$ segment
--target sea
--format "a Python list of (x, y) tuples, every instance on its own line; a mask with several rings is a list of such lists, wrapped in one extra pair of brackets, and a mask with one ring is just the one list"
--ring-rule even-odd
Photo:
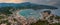
[[(37, 10), (30, 9), (26, 9), (24, 10), (20, 10), (19, 14), (27, 18), (32, 17), (39, 18), (41, 16), (41, 12), (43, 12), (45, 10), (49, 10), (51, 9), (47, 9)], [(57, 10), (51, 10), (51, 12), (52, 14), (60, 16), (60, 9), (55, 9)]]

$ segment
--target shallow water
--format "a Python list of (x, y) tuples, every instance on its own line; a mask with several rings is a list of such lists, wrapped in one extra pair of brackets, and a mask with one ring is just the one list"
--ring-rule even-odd
[(37, 11), (31, 9), (27, 9), (25, 10), (21, 10), (19, 14), (26, 17), (26, 18), (33, 17), (37, 18), (40, 17), (39, 13), (37, 13)]
[[(37, 19), (39, 19), (40, 16), (41, 18), (41, 12), (43, 12), (45, 10), (49, 10), (51, 9), (45, 9), (39, 10), (27, 9), (23, 9), (25, 10), (20, 10), (19, 14), (25, 17), (26, 18), (33, 17)], [(59, 12), (56, 10), (51, 10), (51, 12), (52, 14), (57, 15), (58, 15)]]

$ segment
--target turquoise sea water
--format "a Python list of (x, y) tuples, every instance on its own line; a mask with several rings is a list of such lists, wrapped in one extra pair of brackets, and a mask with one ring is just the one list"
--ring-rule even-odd
[(33, 17), (38, 18), (40, 15), (35, 11), (31, 9), (27, 9), (25, 10), (21, 10), (19, 14), (27, 18), (29, 17)]
[[(38, 18), (42, 15), (40, 15), (41, 10), (36, 10), (38, 11), (31, 9), (26, 9), (24, 10), (20, 10), (19, 14), (25, 17), (26, 18), (33, 17)], [(55, 15), (57, 13), (55, 11), (57, 10), (51, 10), (52, 12), (51, 13)], [(45, 9), (48, 10), (50, 9)], [(44, 12), (44, 9), (43, 10)]]

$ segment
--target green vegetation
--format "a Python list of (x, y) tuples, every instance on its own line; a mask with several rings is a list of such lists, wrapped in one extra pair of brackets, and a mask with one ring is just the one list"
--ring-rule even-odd
[(5, 18), (2, 16), (0, 16), (0, 19)]
[(43, 21), (39, 20), (35, 23), (30, 24), (33, 25), (60, 25), (60, 23), (50, 24), (46, 21)]
[[(46, 21), (43, 21), (39, 20), (35, 23), (31, 23), (31, 25), (60, 25), (60, 23), (50, 24)], [(56, 18), (54, 18), (60, 20), (60, 16), (56, 16)]]
[(6, 14), (4, 15), (12, 14), (12, 12), (8, 10), (12, 9), (12, 7), (1, 7), (0, 10), (0, 14)]
[(48, 25), (48, 22), (47, 21), (43, 21), (39, 20), (35, 23), (30, 24), (33, 25)]

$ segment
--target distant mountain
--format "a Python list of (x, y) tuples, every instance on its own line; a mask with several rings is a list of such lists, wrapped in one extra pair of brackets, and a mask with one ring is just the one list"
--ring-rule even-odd
[(38, 4), (31, 4), (30, 2), (26, 2), (24, 3), (17, 3), (19, 4), (11, 3), (0, 3), (0, 7), (12, 6), (15, 7), (26, 6), (32, 5), (33, 6)]
[(28, 2), (23, 2), (25, 3), (17, 3), (19, 4), (11, 3), (0, 3), (0, 8), (3, 7), (7, 7), (7, 6), (11, 7), (11, 6), (16, 8), (25, 7), (29, 8), (40, 9), (58, 9), (56, 7), (45, 5), (40, 5)]

